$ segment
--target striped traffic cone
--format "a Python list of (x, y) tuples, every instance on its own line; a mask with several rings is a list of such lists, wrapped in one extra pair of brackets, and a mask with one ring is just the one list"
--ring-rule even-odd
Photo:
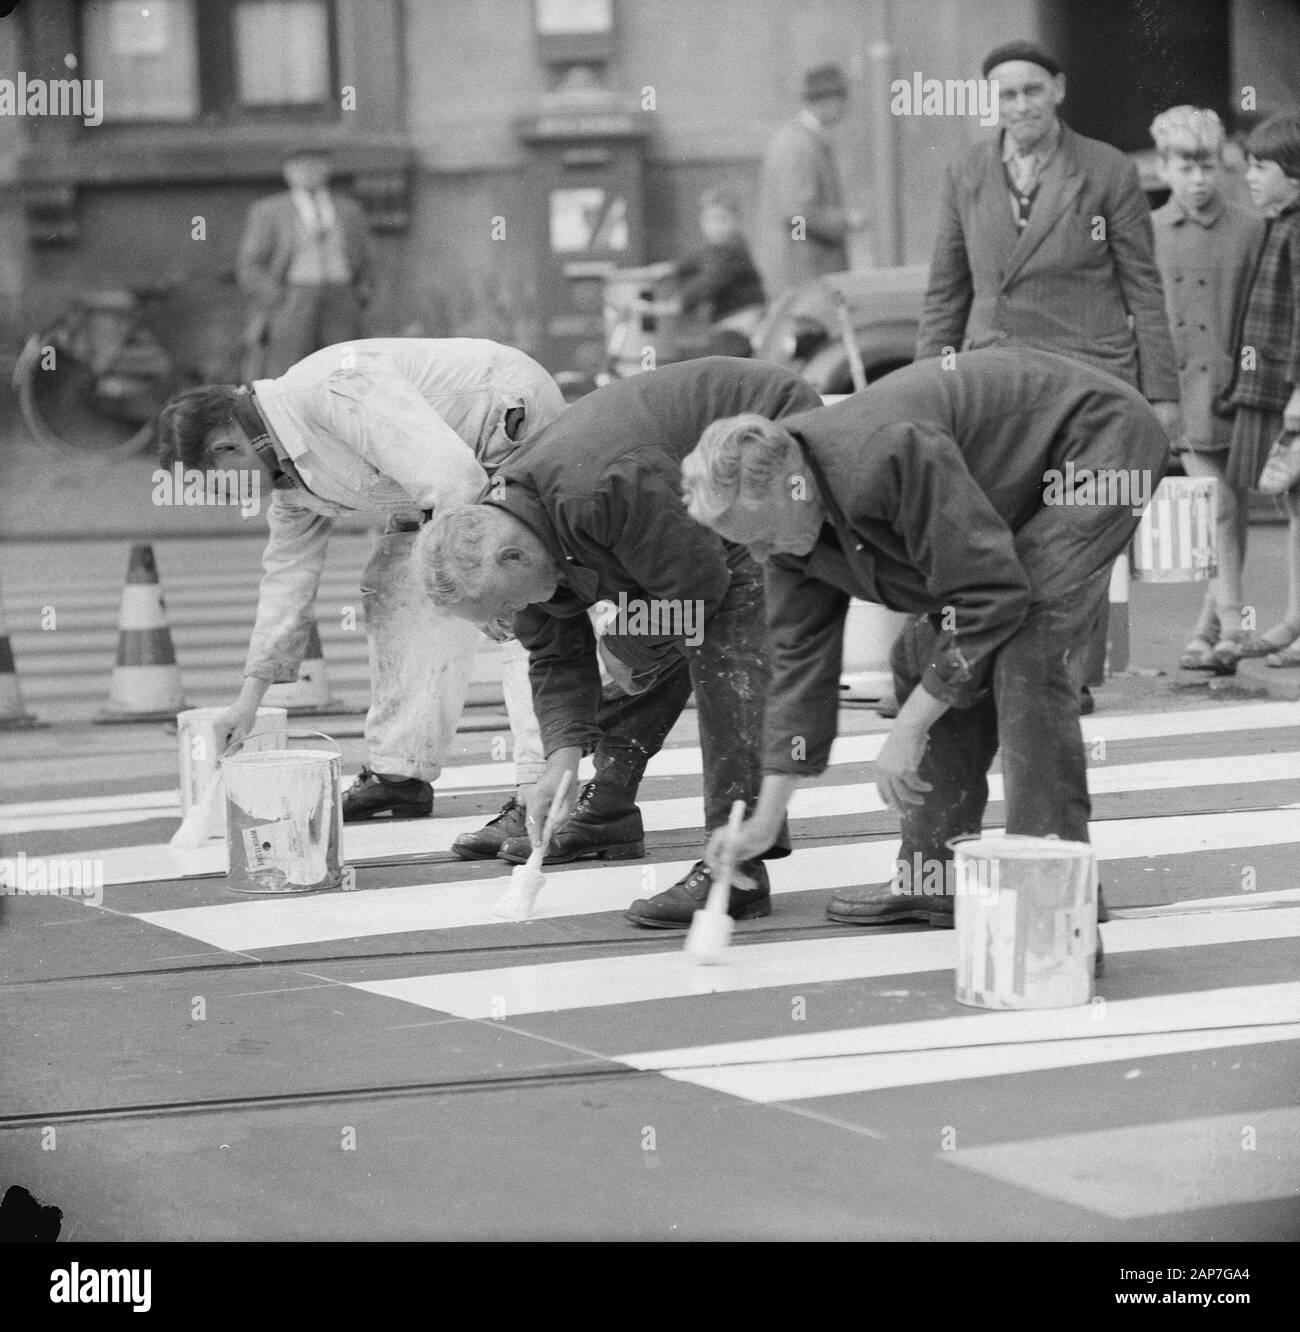
[(266, 692), (263, 699), (264, 707), (285, 707), (290, 715), (333, 713), (345, 710), (345, 705), (338, 699), (332, 697), (317, 624), (313, 618), (304, 656), (297, 681), (272, 685)]
[(148, 543), (133, 544), (121, 604), (119, 642), (108, 702), (96, 719), (100, 723), (171, 720), (186, 707), (152, 548)]
[(0, 601), (0, 730), (25, 729), (47, 725), (25, 710), (6, 625), (4, 618), (2, 601)]

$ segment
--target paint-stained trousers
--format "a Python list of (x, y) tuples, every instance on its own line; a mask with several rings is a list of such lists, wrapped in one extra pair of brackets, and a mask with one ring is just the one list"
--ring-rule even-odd
[[(446, 615), (433, 606), (409, 561), (417, 530), (396, 519), (378, 540), (361, 582), (370, 659), (371, 703), (364, 727), (371, 769), (383, 774), (436, 780), (453, 741), (474, 672), (475, 657), (485, 638), (478, 626)], [(514, 640), (501, 645), (503, 690), (512, 732), (517, 785), (535, 782), (545, 762), (533, 707), (526, 651)]]
[[(650, 758), (659, 751), (694, 690), (701, 742), (706, 832), (726, 824), (733, 801), (741, 798), (752, 811), (762, 780), (761, 746), (764, 712), (771, 671), (766, 642), (762, 572), (743, 547), (726, 544), (732, 580), (720, 608), (709, 622), (698, 645), (680, 644), (654, 676), (653, 682), (643, 693), (606, 698), (597, 719), (603, 733), (594, 751), (594, 765), (601, 784), (633, 797)], [(779, 858), (791, 854), (786, 827), (764, 858)]]

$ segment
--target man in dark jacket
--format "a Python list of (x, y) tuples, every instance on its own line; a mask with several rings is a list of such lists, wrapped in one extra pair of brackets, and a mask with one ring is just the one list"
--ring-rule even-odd
[[(529, 806), (529, 829), (535, 834), (564, 773), (575, 774), (582, 753), (594, 751), (596, 776), (552, 842), (551, 862), (588, 856), (633, 857), (643, 854), (643, 828), (634, 799), (646, 762), (658, 751), (694, 688), (703, 754), (706, 829), (722, 826), (735, 799), (754, 800), (760, 779), (759, 747), (768, 674), (760, 572), (743, 547), (720, 540), (685, 514), (680, 491), (680, 463), (712, 421), (745, 412), (772, 419), (815, 408), (821, 399), (805, 381), (774, 365), (714, 356), (674, 365), (611, 385), (576, 402), (522, 454), (497, 472), (484, 502), (441, 513), (423, 530), (414, 556), (436, 605), (481, 623), (512, 614), (514, 632), (526, 648), (547, 766)], [(628, 916), (640, 925), (685, 927), (706, 896), (711, 878), (702, 863), (669, 890), (633, 904)], [(755, 886), (732, 894), (731, 914), (740, 920), (771, 912), (767, 873), (757, 858), (744, 869)], [(625, 687), (603, 702), (595, 632), (586, 611), (601, 600), (611, 602), (601, 645)], [(531, 850), (528, 838), (502, 846), (501, 857), (522, 862)], [(789, 844), (778, 831), (765, 853), (786, 856)]]
[[(775, 836), (797, 781), (824, 772), (836, 728), (842, 632), (851, 595), (916, 614), (894, 645), (892, 664), (901, 709), (875, 765), (881, 796), (902, 815), (902, 846), (894, 882), (836, 893), (827, 911), (833, 919), (866, 925), (913, 919), (952, 925), (951, 838), (979, 832), (988, 794), (986, 774), (1000, 747), (1008, 832), (1086, 841), (1089, 807), (1084, 752), (1068, 661), (1106, 594), (1111, 563), (1126, 545), (1170, 456), (1163, 427), (1139, 394), (1110, 375), (1042, 351), (986, 350), (914, 364), (835, 405), (773, 423), (747, 418), (714, 425), (682, 467), (690, 513), (766, 562), (767, 606), (773, 673), (766, 718), (762, 791), (754, 814), (741, 831), (737, 855), (757, 857)], [(709, 862), (722, 851), (715, 834)]]

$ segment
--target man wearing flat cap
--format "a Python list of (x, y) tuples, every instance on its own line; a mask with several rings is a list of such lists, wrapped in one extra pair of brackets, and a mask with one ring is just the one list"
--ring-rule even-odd
[[(998, 47), (983, 60), (982, 74), (997, 83), (1001, 126), (995, 139), (977, 146), (948, 171), (918, 339), (917, 360), (969, 348), (1024, 346), (1051, 351), (1105, 370), (1140, 391), (1172, 437), (1179, 429), (1179, 379), (1160, 277), (1155, 263), (1152, 222), (1134, 163), (1118, 149), (1075, 133), (1057, 115), (1065, 93), (1065, 74), (1054, 55), (1035, 42), (1017, 41)], [(1093, 633), (1083, 683), (1100, 683), (1105, 649), (1104, 613)], [(1080, 705), (1091, 711), (1091, 696), (1084, 687)]]
[(850, 232), (866, 226), (862, 213), (844, 206), (840, 176), (828, 132), (845, 118), (849, 87), (840, 66), (829, 64), (810, 69), (804, 77), (803, 108), (796, 120), (784, 126), (769, 143), (762, 165), (754, 254), (769, 301), (775, 301), (783, 293), (825, 273), (842, 272), (848, 268), (847, 238)]

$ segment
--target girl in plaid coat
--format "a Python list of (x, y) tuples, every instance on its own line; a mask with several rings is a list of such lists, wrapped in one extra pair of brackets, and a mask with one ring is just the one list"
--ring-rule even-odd
[(1300, 666), (1300, 536), (1300, 444), (1290, 438), (1300, 431), (1300, 111), (1273, 115), (1254, 129), (1247, 140), (1247, 182), (1254, 202), (1267, 219), (1267, 231), (1243, 313), (1235, 380), (1227, 403), (1236, 409), (1229, 461), (1229, 484), (1255, 487), (1268, 493), (1285, 494), (1289, 517), (1289, 602), (1284, 620), (1262, 635), (1243, 635), (1237, 647), (1241, 656), (1266, 656), (1270, 666)]

